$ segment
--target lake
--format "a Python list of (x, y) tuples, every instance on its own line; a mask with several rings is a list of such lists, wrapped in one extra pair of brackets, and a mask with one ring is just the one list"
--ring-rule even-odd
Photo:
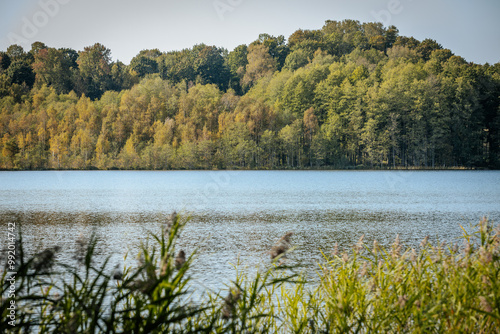
[(376, 239), (383, 245), (390, 245), (398, 233), (406, 246), (415, 246), (428, 234), (433, 241), (460, 242), (461, 225), (468, 228), (485, 215), (495, 222), (500, 222), (500, 171), (39, 171), (0, 172), (0, 218), (6, 231), (7, 222), (16, 222), (22, 226), (22, 232), (30, 253), (54, 245), (62, 246), (61, 259), (71, 259), (77, 238), (95, 231), (102, 238), (98, 253), (101, 258), (112, 255), (112, 263), (123, 264), (125, 254), (130, 253), (125, 264), (133, 264), (140, 242), (145, 240), (149, 232), (157, 233), (169, 214), (174, 211), (191, 215), (192, 219), (183, 232), (178, 246), (188, 253), (199, 249), (192, 273), (196, 285), (218, 290), (234, 276), (233, 264), (239, 259), (242, 264), (252, 268), (261, 263), (269, 263), (268, 249), (286, 232), (295, 232), (291, 242), (297, 247), (291, 257), (312, 270), (322, 258), (321, 250), (329, 253), (337, 241), (341, 249), (350, 248), (364, 233), (367, 244)]

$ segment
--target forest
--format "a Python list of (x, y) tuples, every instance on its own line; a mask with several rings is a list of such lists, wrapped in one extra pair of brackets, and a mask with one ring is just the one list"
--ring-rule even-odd
[(432, 39), (419, 40), (400, 35), (396, 26), (385, 27), (380, 23), (362, 23), (354, 20), (328, 21), (318, 30), (298, 30), (288, 37), (261, 34), (253, 43), (240, 45), (233, 50), (202, 44), (178, 51), (142, 50), (127, 64), (111, 59), (111, 50), (98, 43), (78, 51), (67, 48), (54, 48), (36, 41), (28, 52), (18, 45), (12, 45), (0, 53), (0, 168), (10, 170), (67, 169), (286, 169), (401, 168), (500, 168), (500, 63), (482, 65), (469, 62)]

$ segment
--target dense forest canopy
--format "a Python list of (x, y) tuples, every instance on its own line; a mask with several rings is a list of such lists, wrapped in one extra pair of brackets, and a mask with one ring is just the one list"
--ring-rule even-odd
[(467, 62), (432, 39), (419, 41), (412, 37), (400, 36), (396, 26), (385, 27), (381, 24), (346, 20), (327, 22), (318, 30), (296, 30), (288, 39), (262, 34), (249, 45), (240, 45), (230, 52), (222, 48), (201, 44), (179, 51), (141, 50), (128, 65), (111, 59), (111, 50), (98, 43), (78, 51), (67, 48), (53, 48), (36, 41), (29, 52), (14, 44), (0, 54), (0, 169), (112, 169), (317, 168), (479, 167), (500, 168), (500, 63), (481, 65)]

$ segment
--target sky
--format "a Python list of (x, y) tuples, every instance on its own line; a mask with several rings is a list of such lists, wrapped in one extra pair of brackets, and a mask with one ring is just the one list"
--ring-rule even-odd
[(386, 26), (395, 25), (403, 36), (412, 36), (420, 40), (431, 38), (469, 62), (494, 64), (500, 61), (500, 0), (494, 0), (261, 0), (32, 0), (0, 0), (0, 50), (5, 51), (10, 44), (19, 44), (28, 52), (33, 42), (40, 41), (51, 47), (67, 47), (79, 50), (99, 42), (111, 50), (113, 60), (119, 60), (127, 64), (140, 50), (157, 48), (163, 51), (180, 50), (201, 43), (223, 47), (230, 51), (240, 44), (248, 44), (257, 39), (261, 32), (276, 36), (281, 35), (287, 38), (298, 29), (320, 29), (326, 20), (336, 20), (353, 19), (362, 22), (381, 22)]

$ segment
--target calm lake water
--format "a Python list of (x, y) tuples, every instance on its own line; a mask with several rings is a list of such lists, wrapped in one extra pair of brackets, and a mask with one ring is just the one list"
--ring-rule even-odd
[[(56, 244), (62, 247), (61, 259), (71, 258), (75, 248), (75, 241), (81, 234), (89, 235), (94, 229), (102, 239), (98, 256), (112, 255), (112, 263), (124, 264), (124, 255), (128, 252), (135, 255), (139, 244), (146, 239), (149, 230), (157, 233), (171, 211), (190, 213), (192, 219), (181, 236), (179, 247), (189, 253), (198, 248), (197, 258), (192, 273), (197, 285), (217, 290), (234, 277), (233, 265), (239, 257), (242, 264), (251, 268), (270, 261), (267, 252), (274, 242), (287, 232), (294, 232), (293, 243), (297, 248), (291, 257), (312, 269), (322, 257), (320, 250), (330, 252), (336, 241), (341, 248), (350, 248), (364, 233), (367, 243), (377, 239), (381, 244), (389, 245), (399, 233), (406, 246), (416, 245), (428, 234), (433, 241), (458, 242), (461, 232), (460, 225), (467, 227), (478, 222), (482, 215), (500, 223), (500, 171), (160, 171), (44, 171), (40, 172), (0, 172), (0, 218), (5, 230), (8, 222), (18, 222), (31, 253)], [(134, 261), (134, 256), (128, 256), (127, 265)]]

